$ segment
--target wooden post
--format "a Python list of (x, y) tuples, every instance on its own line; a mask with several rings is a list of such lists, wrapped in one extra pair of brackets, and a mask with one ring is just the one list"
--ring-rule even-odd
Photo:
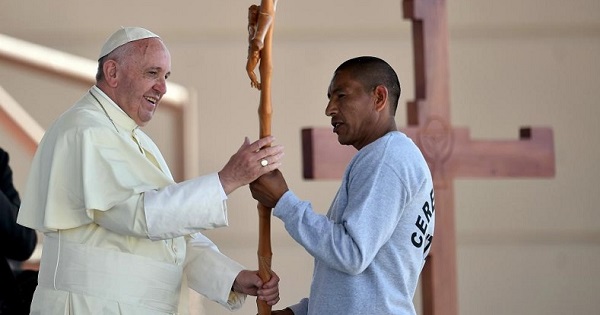
[[(447, 22), (445, 0), (403, 0), (403, 15), (412, 22), (415, 69), (415, 100), (407, 104), (407, 127), (400, 130), (406, 134), (417, 144), (425, 156), (433, 175), (436, 203), (436, 226), (431, 252), (422, 274), (423, 304), (423, 315), (458, 315), (456, 251), (456, 240), (454, 218), (454, 192), (453, 179), (460, 177), (493, 177), (549, 177), (555, 175), (555, 166), (552, 129), (548, 128), (521, 128), (518, 140), (472, 141), (468, 129), (452, 127), (450, 121), (448, 43)], [(303, 146), (304, 177), (310, 179), (340, 179), (349, 161), (356, 151), (340, 146), (330, 128), (307, 128), (302, 130)]]

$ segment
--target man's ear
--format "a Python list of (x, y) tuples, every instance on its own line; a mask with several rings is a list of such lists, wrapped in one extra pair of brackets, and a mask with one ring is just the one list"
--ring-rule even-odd
[(374, 92), (375, 102), (375, 107), (376, 111), (380, 111), (386, 108), (388, 95), (388, 91), (386, 87), (383, 85), (379, 85), (375, 88)]
[(104, 78), (108, 85), (113, 88), (117, 86), (117, 69), (118, 65), (116, 61), (112, 60), (107, 60), (103, 65)]

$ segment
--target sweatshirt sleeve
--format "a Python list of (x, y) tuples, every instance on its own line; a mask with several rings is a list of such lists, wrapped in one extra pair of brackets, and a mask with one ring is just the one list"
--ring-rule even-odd
[(406, 202), (406, 192), (400, 179), (385, 163), (371, 163), (365, 159), (354, 161), (345, 174), (345, 178), (326, 216), (314, 211), (310, 202), (300, 200), (293, 192), (289, 191), (284, 194), (277, 204), (273, 214), (282, 220), (288, 233), (316, 259), (339, 271), (354, 275), (362, 273), (371, 263), (379, 250), (391, 236), (402, 214), (400, 204)]
[(294, 305), (288, 307), (293, 311), (294, 315), (307, 315), (308, 313), (308, 303), (309, 299), (307, 298), (303, 298), (300, 302)]

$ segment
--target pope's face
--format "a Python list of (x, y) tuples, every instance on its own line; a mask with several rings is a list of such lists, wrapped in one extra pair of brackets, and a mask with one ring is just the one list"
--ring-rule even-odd
[(118, 82), (116, 89), (116, 103), (140, 126), (144, 126), (151, 120), (158, 105), (162, 97), (167, 92), (166, 81), (170, 74), (171, 70), (171, 58), (169, 52), (160, 39), (152, 38), (140, 41), (138, 49), (133, 50), (134, 52), (122, 60), (119, 64), (119, 69), (117, 75)]

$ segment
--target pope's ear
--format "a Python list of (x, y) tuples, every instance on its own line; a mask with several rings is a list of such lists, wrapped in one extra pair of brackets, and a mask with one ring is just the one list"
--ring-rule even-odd
[(115, 87), (117, 83), (117, 62), (113, 60), (107, 60), (103, 65), (103, 67), (104, 77), (108, 85), (112, 87)]

